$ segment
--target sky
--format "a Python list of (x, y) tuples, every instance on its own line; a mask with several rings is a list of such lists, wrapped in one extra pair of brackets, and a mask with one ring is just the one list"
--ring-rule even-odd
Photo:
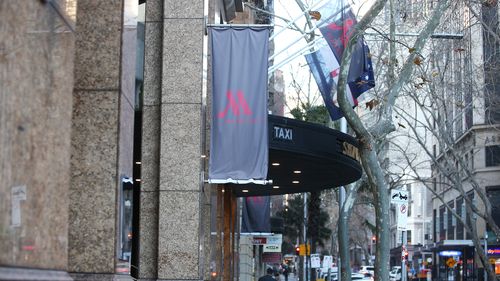
[[(301, 85), (305, 92), (309, 92), (309, 98), (315, 104), (322, 104), (323, 102), (317, 89), (316, 83), (313, 78), (309, 76), (309, 69), (304, 58), (305, 53), (297, 56), (288, 62), (285, 62), (292, 57), (306, 46), (305, 39), (297, 40), (302, 37), (300, 32), (286, 28), (286, 23), (280, 17), (290, 20), (298, 18), (297, 25), (302, 28), (306, 25), (305, 19), (300, 9), (295, 0), (274, 0), (274, 7), (276, 16), (274, 29), (276, 36), (274, 40), (275, 46), (275, 54), (274, 65), (277, 66), (284, 63), (279, 69), (283, 71), (285, 82), (285, 91), (287, 98), (287, 103), (293, 107), (294, 102), (291, 98), (296, 96), (296, 90), (290, 85), (294, 76), (297, 83)], [(362, 14), (370, 7), (373, 0), (349, 0), (354, 12)], [(302, 0), (307, 6), (316, 8), (331, 0)], [(301, 99), (307, 98), (306, 94), (302, 94)], [(309, 84), (310, 86), (310, 91), (307, 90)], [(288, 110), (285, 107), (285, 114)], [(320, 34), (318, 29), (316, 34)]]

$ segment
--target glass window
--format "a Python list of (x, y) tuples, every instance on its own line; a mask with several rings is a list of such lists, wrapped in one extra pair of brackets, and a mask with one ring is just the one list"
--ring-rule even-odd
[[(455, 228), (453, 224), (453, 216), (452, 212), (448, 211), (447, 214), (448, 214), (447, 217), (447, 239), (452, 240), (454, 239), (454, 228)], [(454, 203), (453, 201), (449, 201), (447, 205), (452, 209), (454, 209)]]
[(470, 155), (470, 160), (471, 162), (470, 167), (472, 171), (474, 168), (474, 152), (475, 151), (471, 150)]
[[(475, 192), (471, 191), (467, 193), (467, 196), (472, 203), (474, 204), (474, 193)], [(470, 220), (474, 218), (474, 215), (471, 216), (466, 218), (466, 221), (468, 225), (472, 225), (472, 220)], [(472, 235), (468, 232), (466, 234), (466, 239), (472, 239)]]
[(437, 240), (437, 221), (438, 223), (437, 216), (437, 211), (435, 208), (433, 211), (433, 224), (432, 235), (433, 233), (432, 238), (435, 243)]
[[(492, 208), (492, 212), (491, 215), (497, 226), (500, 226), (500, 186), (488, 186), (490, 187), (486, 187), (486, 191), (487, 197), (490, 202)], [(490, 229), (490, 227), (488, 224), (488, 229)]]
[(439, 236), (439, 240), (445, 240), (446, 238), (445, 220), (445, 207), (443, 206), (441, 206), (439, 210), (439, 231), (440, 229)]
[[(483, 48), (484, 68), (485, 90), (485, 100), (486, 118), (488, 123), (500, 123), (500, 92), (497, 90), (500, 89), (500, 79), (498, 79), (498, 65), (500, 62), (500, 43), (491, 32), (484, 30), (483, 33)], [(482, 5), (482, 19), (484, 24), (494, 30), (498, 29), (498, 8), (495, 0), (495, 5)]]
[[(459, 220), (457, 220), (456, 233), (456, 238), (457, 240), (461, 240), (464, 239), (464, 227), (461, 221)], [(462, 208), (464, 207), (463, 205), (464, 201), (462, 197), (459, 197), (456, 202), (456, 210), (459, 217), (463, 218), (464, 209)]]
[(500, 164), (500, 145), (495, 145), (493, 146), (487, 146), (485, 147), (486, 161), (486, 167), (497, 166), (499, 166)]

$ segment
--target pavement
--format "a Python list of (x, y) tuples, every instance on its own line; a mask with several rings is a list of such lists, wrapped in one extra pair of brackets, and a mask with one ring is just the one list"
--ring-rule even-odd
[[(288, 276), (288, 281), (298, 281), (298, 277), (293, 273), (290, 273)], [(285, 278), (283, 274), (280, 275), (280, 280), (278, 281), (286, 281)]]

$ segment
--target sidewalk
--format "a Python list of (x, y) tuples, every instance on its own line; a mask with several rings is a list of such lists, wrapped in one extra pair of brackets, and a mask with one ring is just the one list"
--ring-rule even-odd
[[(297, 276), (293, 273), (290, 273), (288, 276), (288, 281), (298, 281), (298, 280)], [(280, 280), (278, 281), (285, 281), (285, 276), (282, 274), (280, 274)]]

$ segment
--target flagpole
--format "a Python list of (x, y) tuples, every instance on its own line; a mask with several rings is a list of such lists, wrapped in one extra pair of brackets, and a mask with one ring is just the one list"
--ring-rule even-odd
[[(342, 212), (343, 206), (345, 202), (345, 195), (346, 197), (344, 185), (339, 188), (339, 214), (342, 215)], [(343, 133), (347, 133), (347, 122), (345, 117), (340, 118), (340, 131)], [(342, 277), (341, 270), (341, 265), (342, 261), (339, 254), (338, 258), (337, 271), (338, 281), (341, 281), (341, 275)], [(347, 262), (349, 261), (345, 261), (343, 262)]]

